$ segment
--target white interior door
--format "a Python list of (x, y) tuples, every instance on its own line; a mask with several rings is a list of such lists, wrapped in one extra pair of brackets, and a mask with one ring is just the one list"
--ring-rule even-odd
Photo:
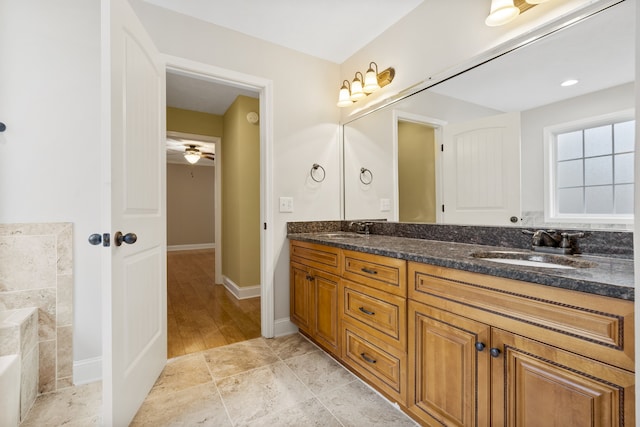
[[(165, 136), (165, 69), (152, 42), (126, 0), (104, 0), (102, 6), (104, 123), (103, 128), (103, 193), (104, 229), (111, 233), (111, 247), (105, 253), (103, 264), (103, 424), (109, 426), (124, 426), (129, 424), (166, 363), (166, 234), (164, 229), (166, 206), (164, 189), (166, 185), (164, 140)], [(116, 234), (135, 233), (137, 241), (118, 245)]]
[(508, 113), (463, 123), (449, 124), (443, 127), (444, 149), (443, 154), (443, 182), (444, 222), (452, 224), (514, 225), (520, 221), (520, 113)]

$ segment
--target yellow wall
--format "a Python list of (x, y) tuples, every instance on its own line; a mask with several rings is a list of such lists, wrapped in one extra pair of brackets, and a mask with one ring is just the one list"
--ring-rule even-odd
[(436, 222), (435, 191), (435, 138), (434, 129), (428, 126), (409, 122), (399, 122), (398, 126), (399, 200), (399, 220), (405, 222), (427, 222), (432, 223)]
[(198, 244), (213, 244), (215, 240), (214, 227), (215, 222), (214, 207), (214, 188), (215, 168), (208, 166), (185, 165), (179, 164), (167, 164), (167, 246)]
[(222, 141), (220, 153), (222, 178), (222, 273), (240, 287), (260, 285), (260, 141), (259, 124), (250, 124), (245, 117), (250, 111), (259, 112), (259, 100), (254, 98), (239, 96), (224, 114), (224, 137)]
[(223, 137), (223, 116), (200, 112), (175, 108), (171, 107), (167, 107), (167, 130), (171, 131), (218, 137)]

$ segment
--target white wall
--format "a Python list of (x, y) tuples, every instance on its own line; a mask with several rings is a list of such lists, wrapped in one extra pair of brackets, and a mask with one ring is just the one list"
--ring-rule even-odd
[(0, 223), (73, 222), (74, 242), (74, 360), (90, 359), (101, 355), (100, 247), (89, 246), (87, 239), (90, 234), (100, 232), (100, 117), (100, 5), (98, 0), (0, 0), (0, 120), (7, 125), (7, 130), (0, 134)]

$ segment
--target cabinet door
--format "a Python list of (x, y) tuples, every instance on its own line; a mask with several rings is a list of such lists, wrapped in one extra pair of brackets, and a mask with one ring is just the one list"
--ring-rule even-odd
[(313, 335), (315, 339), (333, 353), (339, 356), (338, 317), (338, 277), (323, 272), (315, 271), (311, 271), (314, 278), (314, 328)]
[(490, 365), (489, 348), (490, 329), (488, 325), (409, 300), (409, 313), (408, 330), (409, 384), (408, 405), (409, 411), (428, 425), (463, 426), (489, 426)]
[(312, 333), (311, 329), (312, 313), (312, 294), (311, 289), (312, 285), (309, 279), (311, 277), (308, 273), (308, 269), (304, 266), (291, 261), (290, 268), (290, 315), (291, 321), (297, 325), (300, 329), (308, 334)]
[(567, 352), (499, 329), (492, 329), (492, 347), (502, 352), (492, 360), (492, 425), (500, 425), (536, 427), (563, 426), (588, 426), (593, 427), (635, 426), (634, 401), (634, 374), (576, 354)]

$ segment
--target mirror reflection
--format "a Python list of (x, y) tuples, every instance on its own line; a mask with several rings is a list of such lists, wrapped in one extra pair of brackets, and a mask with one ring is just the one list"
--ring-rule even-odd
[[(632, 2), (626, 1), (379, 110), (372, 112), (344, 125), (344, 174), (345, 219), (384, 218), (391, 221), (491, 225), (548, 226), (553, 224), (600, 227), (628, 228), (633, 219), (633, 154), (635, 51), (635, 13)], [(372, 183), (365, 184), (359, 178), (363, 167), (372, 172)], [(578, 83), (560, 85), (570, 79)]]

